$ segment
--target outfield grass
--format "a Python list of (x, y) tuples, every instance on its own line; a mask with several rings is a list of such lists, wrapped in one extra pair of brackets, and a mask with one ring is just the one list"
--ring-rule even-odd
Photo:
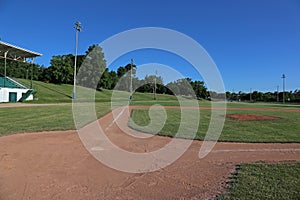
[[(54, 103), (58, 105), (30, 107), (0, 108), (0, 119), (1, 123), (0, 130), (0, 136), (9, 134), (18, 133), (57, 130), (66, 130), (75, 129), (72, 110), (72, 97), (73, 85), (63, 84), (58, 85), (56, 84), (46, 83), (38, 81), (33, 81), (33, 88), (37, 91), (34, 96), (38, 100), (28, 101), (25, 103), (42, 104), (52, 104)], [(108, 90), (97, 91), (78, 88), (78, 96), (77, 101), (87, 102), (93, 99), (96, 103), (96, 111), (99, 118), (111, 110), (111, 101), (112, 91)], [(153, 94), (135, 93), (134, 92), (132, 104), (140, 104), (150, 105), (154, 104), (169, 105), (178, 105), (176, 97), (168, 95), (157, 95), (157, 100), (153, 101)], [(23, 85), (30, 86), (30, 80), (18, 79)], [(128, 93), (122, 95), (123, 97), (122, 101), (128, 101), (129, 95)], [(84, 121), (83, 119), (81, 126), (91, 121), (88, 118)], [(81, 97), (87, 94), (87, 98)]]
[[(33, 88), (36, 92), (34, 96), (37, 99), (34, 101), (29, 101), (26, 103), (71, 103), (72, 101), (73, 85), (67, 84), (57, 84), (47, 83), (39, 81), (33, 81)], [(168, 102), (173, 102), (173, 105), (178, 105), (177, 99), (175, 96), (171, 95), (157, 94), (156, 97), (157, 100), (153, 100), (153, 93), (139, 93), (137, 92), (133, 94), (133, 100), (132, 105), (142, 105), (147, 101), (146, 105), (153, 104), (167, 101)], [(111, 90), (102, 89), (101, 91), (97, 91), (85, 89), (76, 88), (80, 91), (79, 95), (83, 96), (86, 92), (89, 96), (95, 92), (95, 96), (89, 98), (97, 102), (110, 102), (113, 91)], [(29, 88), (30, 80), (22, 79), (16, 79), (20, 82)], [(123, 101), (129, 99), (129, 93), (126, 93), (126, 95), (121, 95), (127, 99), (122, 99)], [(88, 99), (82, 99), (85, 101)]]
[[(228, 114), (243, 114), (241, 113), (267, 115), (279, 117), (282, 119), (271, 121), (238, 121), (226, 118), (223, 131), (218, 141), (245, 142), (300, 142), (299, 129), (300, 131), (300, 113), (283, 112), (257, 111), (251, 111), (227, 111)], [(132, 118), (129, 122), (130, 127), (137, 130), (149, 133), (156, 133), (155, 127), (147, 127), (150, 121), (150, 118), (148, 114), (149, 110), (147, 109), (134, 109), (132, 113)], [(167, 119), (162, 130), (157, 134), (172, 137), (177, 133), (181, 119), (180, 109), (166, 109)], [(207, 131), (211, 115), (211, 111), (207, 110), (200, 110), (200, 124), (195, 139), (203, 140)], [(195, 121), (191, 118), (191, 120), (184, 122), (187, 128), (191, 127)], [(197, 110), (189, 110), (191, 117), (192, 116), (197, 114)]]
[[(57, 104), (59, 105), (43, 106), (21, 107), (0, 108), (0, 119), (1, 123), (0, 130), (0, 136), (16, 133), (35, 132), (41, 131), (62, 130), (75, 130), (72, 109), (72, 104)], [(98, 118), (99, 117), (103, 116), (110, 111), (110, 103), (106, 102), (102, 103), (95, 103), (95, 110)], [(88, 119), (85, 123), (91, 122)]]
[[(0, 115), (1, 125), (0, 130), (0, 135), (22, 132), (27, 132), (53, 130), (60, 130), (75, 129), (72, 112), (71, 97), (73, 85), (58, 85), (36, 81), (33, 81), (33, 86), (38, 92), (34, 95), (39, 99), (30, 103), (58, 103), (57, 106), (26, 107), (18, 108), (0, 108)], [(300, 129), (300, 113), (273, 112), (269, 111), (226, 111), (230, 114), (243, 113), (271, 115), (282, 118), (276, 121), (248, 121), (238, 122), (230, 119), (226, 119), (225, 125), (219, 141), (254, 142), (300, 142), (300, 138), (298, 133)], [(158, 94), (155, 101), (152, 93), (133, 93), (133, 100), (129, 105), (147, 105), (180, 106), (177, 97), (169, 95)], [(110, 111), (112, 91), (109, 90), (95, 91), (95, 97), (97, 116), (100, 117)], [(178, 129), (180, 120), (180, 110), (172, 109), (167, 109), (168, 118), (166, 123), (159, 134), (169, 136), (174, 136)], [(300, 105), (257, 103), (248, 103), (228, 102), (227, 108), (255, 108), (284, 109), (299, 109)], [(201, 110), (200, 125), (195, 139), (203, 140), (209, 124), (211, 114), (209, 110)], [(132, 114), (133, 120), (137, 125), (147, 125), (149, 122), (148, 110), (134, 110)], [(210, 107), (212, 102), (206, 101), (198, 101), (200, 108)], [(133, 122), (128, 124), (134, 128), (146, 132), (153, 133), (153, 130), (138, 127), (134, 127)], [(119, 100), (124, 102), (128, 101), (129, 93), (121, 93), (121, 99)], [(30, 84), (29, 80), (20, 79), (26, 86)], [(92, 96), (94, 93), (87, 89), (83, 90)], [(187, 135), (183, 135), (180, 137), (189, 137), (188, 128), (186, 131)], [(82, 97), (78, 97), (78, 101), (87, 101)], [(193, 120), (189, 120), (186, 127), (189, 127), (189, 123), (193, 123)], [(186, 106), (189, 106), (189, 101), (185, 101)], [(88, 118), (82, 125), (89, 122)], [(58, 104), (60, 103), (71, 103), (69, 104)]]
[(254, 164), (241, 164), (235, 173), (231, 178), (230, 187), (228, 193), (221, 196), (217, 199), (224, 199), (222, 200), (233, 199), (237, 199), (241, 200), (246, 199), (266, 199), (279, 200), (284, 199), (289, 200), (295, 200), (300, 198), (300, 163), (271, 164), (261, 163), (256, 163)]
[(276, 109), (300, 109), (300, 105), (298, 104), (290, 104), (286, 103), (286, 104), (279, 103), (275, 103), (259, 102), (254, 103), (242, 102), (227, 102), (227, 107), (230, 108), (259, 108)]
[[(272, 121), (237, 121), (230, 119), (226, 119), (224, 129), (218, 141), (251, 142), (300, 142), (299, 132), (300, 128), (300, 113), (275, 112), (265, 111), (227, 111), (228, 114), (246, 113), (255, 114), (262, 114), (280, 117), (280, 120)], [(72, 110), (72, 104), (58, 104), (54, 106), (25, 107), (11, 108), (0, 108), (0, 115), (1, 124), (0, 129), (0, 135), (5, 135), (15, 133), (56, 130), (64, 130), (75, 129)], [(174, 109), (167, 109), (167, 120), (163, 128), (159, 133), (161, 135), (174, 136), (178, 129), (180, 120), (180, 110)], [(209, 110), (201, 110), (200, 121), (199, 128), (195, 139), (203, 140), (207, 130), (211, 114)], [(132, 112), (132, 118), (135, 123), (141, 126), (146, 126), (149, 122), (148, 110), (139, 109)], [(132, 105), (151, 105), (158, 104), (167, 106), (170, 105), (178, 105), (178, 102), (172, 99), (171, 101), (163, 100), (165, 101), (133, 101)], [(111, 102), (101, 102), (96, 104), (97, 117), (100, 117), (110, 111)], [(147, 129), (139, 127), (134, 127), (133, 123), (128, 122), (131, 127), (145, 132), (152, 133), (151, 127)], [(210, 102), (199, 102), (200, 107), (210, 107)], [(186, 130), (187, 135), (182, 135), (179, 137), (185, 137), (189, 138), (189, 130)], [(239, 108), (238, 103), (232, 103), (229, 107), (235, 106)], [(82, 125), (86, 124), (90, 121), (87, 119)], [(193, 123), (195, 121), (191, 120), (185, 123)], [(248, 105), (241, 104), (241, 107)], [(197, 112), (192, 110), (191, 112)]]

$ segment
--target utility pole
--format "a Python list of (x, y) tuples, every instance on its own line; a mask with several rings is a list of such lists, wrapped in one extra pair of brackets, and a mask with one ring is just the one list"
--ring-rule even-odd
[(154, 100), (156, 100), (156, 82), (157, 70), (155, 72), (154, 85)]
[(31, 58), (31, 74), (30, 85), (30, 89), (33, 89), (33, 68), (34, 58)]
[(279, 102), (279, 86), (277, 84), (277, 102)]
[(73, 90), (73, 94), (72, 96), (74, 101), (76, 98), (76, 74), (77, 60), (78, 44), (78, 32), (81, 32), (82, 28), (81, 24), (80, 22), (76, 22), (75, 25), (76, 34), (75, 43), (76, 43), (75, 46), (75, 54), (74, 69), (74, 81)]
[(131, 59), (131, 63), (130, 74), (130, 102), (132, 99), (132, 73), (133, 63), (133, 59)]
[(285, 77), (286, 79), (285, 73), (284, 75), (283, 73), (281, 78), (283, 79), (283, 105), (285, 102)]
[(7, 57), (8, 51), (4, 52), (4, 89), (6, 86), (6, 73), (7, 61)]

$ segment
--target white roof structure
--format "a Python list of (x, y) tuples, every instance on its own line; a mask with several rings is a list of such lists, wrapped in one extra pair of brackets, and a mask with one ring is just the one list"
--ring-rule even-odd
[(25, 62), (27, 58), (36, 58), (34, 57), (42, 56), (42, 54), (32, 51), (26, 49), (10, 44), (0, 41), (0, 57), (13, 60)]

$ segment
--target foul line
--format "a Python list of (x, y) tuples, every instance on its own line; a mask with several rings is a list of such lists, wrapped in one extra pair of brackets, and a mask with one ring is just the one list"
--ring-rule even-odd
[(118, 114), (116, 118), (114, 118), (114, 120), (108, 125), (109, 126), (105, 128), (105, 131), (109, 129), (120, 117), (123, 113), (126, 108), (125, 106), (122, 111)]

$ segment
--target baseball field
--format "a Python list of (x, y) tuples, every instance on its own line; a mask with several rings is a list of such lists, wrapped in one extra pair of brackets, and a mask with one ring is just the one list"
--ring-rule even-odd
[[(172, 140), (178, 129), (181, 120), (180, 109), (191, 109), (191, 113), (200, 111), (199, 127), (194, 138), (184, 137), (174, 139), (179, 140), (194, 140), (191, 145), (183, 155), (173, 163), (156, 171), (147, 173), (127, 173), (110, 168), (93, 157), (85, 148), (81, 141), (74, 124), (71, 99), (72, 85), (55, 85), (38, 82), (34, 82), (39, 92), (38, 100), (33, 103), (0, 104), (0, 199), (300, 199), (300, 106), (288, 104), (248, 103), (228, 102), (226, 111), (224, 128), (217, 143), (209, 154), (205, 157), (200, 159), (198, 153), (207, 132), (211, 116), (211, 103), (207, 101), (199, 101), (199, 107), (180, 107), (176, 97), (168, 95), (158, 95), (156, 100), (152, 100), (154, 94), (143, 94), (135, 93), (129, 108), (129, 114), (125, 112), (117, 116), (121, 122), (117, 124), (112, 113), (110, 98), (112, 92), (108, 90), (96, 92), (95, 101), (95, 109), (98, 120), (96, 122), (88, 121), (82, 125), (83, 129), (91, 123), (100, 123), (107, 136), (114, 144), (123, 149), (134, 153), (151, 152), (161, 148)], [(153, 128), (157, 125), (147, 126), (151, 121), (149, 110), (152, 105), (162, 105), (167, 116), (162, 128), (157, 134)], [(142, 135), (146, 134), (152, 136), (147, 138), (136, 138), (125, 133), (123, 129)], [(110, 151), (104, 147), (103, 151)]]

